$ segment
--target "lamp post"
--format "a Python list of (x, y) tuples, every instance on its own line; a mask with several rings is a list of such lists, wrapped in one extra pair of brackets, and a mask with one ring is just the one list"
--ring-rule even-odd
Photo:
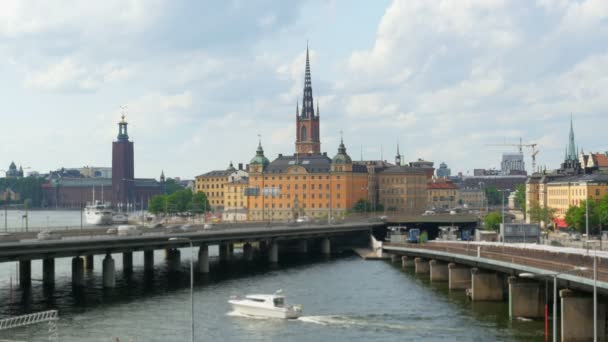
[[(504, 190), (499, 190), (497, 191), (502, 193), (502, 228), (504, 232), (505, 218), (505, 192), (510, 192), (510, 189), (502, 189)], [(505, 242), (504, 237), (502, 235), (503, 243)], [(524, 239), (524, 244), (525, 242), (525, 237)]]
[[(580, 267), (576, 266), (570, 270), (562, 272), (552, 272), (539, 274), (529, 273), (523, 273), (519, 274), (519, 277), (524, 278), (550, 277), (554, 278), (553, 279), (553, 308), (552, 306), (553, 314), (553, 341), (557, 342), (557, 276), (579, 271), (585, 271), (588, 269), (585, 267)], [(545, 326), (547, 326), (548, 317), (549, 316), (545, 315)], [(546, 335), (549, 331), (545, 331)]]
[(190, 246), (191, 257), (190, 258), (190, 290), (191, 312), (191, 342), (194, 342), (194, 311), (193, 290), (193, 286), (194, 280), (193, 273), (194, 275), (193, 268), (193, 261), (194, 255), (193, 251), (194, 249), (193, 244), (191, 239), (182, 237), (180, 238), (176, 237), (169, 238), (169, 242), (188, 242)]

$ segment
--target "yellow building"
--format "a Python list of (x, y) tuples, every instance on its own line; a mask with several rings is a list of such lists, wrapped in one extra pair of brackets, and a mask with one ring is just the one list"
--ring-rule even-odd
[(246, 190), (249, 186), (248, 177), (242, 177), (237, 179), (232, 179), (225, 184), (224, 190), (224, 211), (222, 217), (224, 221), (248, 221), (248, 196), (246, 196)]
[(251, 160), (249, 168), (249, 186), (250, 190), (249, 207), (249, 219), (259, 221), (278, 221), (291, 220), (304, 216), (311, 218), (325, 218), (329, 215), (335, 218), (343, 217), (348, 209), (352, 209), (358, 200), (368, 198), (368, 185), (367, 168), (362, 165), (353, 165), (351, 158), (346, 153), (346, 149), (341, 142), (337, 155), (332, 160), (325, 154), (297, 154), (290, 156), (280, 156), (271, 163), (264, 155), (263, 147), (259, 145), (255, 157)]
[(487, 206), (487, 202), (484, 190), (478, 189), (468, 189), (460, 189), (460, 199), (459, 203), (460, 203), (470, 209), (475, 208), (475, 209), (484, 208)]
[(452, 209), (459, 205), (460, 191), (458, 187), (452, 182), (448, 180), (433, 178), (427, 184), (428, 207), (435, 209)]
[(237, 171), (230, 162), (228, 169), (211, 171), (195, 177), (195, 192), (204, 192), (208, 199), (209, 203), (214, 211), (220, 211), (224, 209), (225, 191), (225, 184), (230, 181), (230, 176)]
[(427, 204), (427, 174), (424, 169), (407, 166), (392, 166), (377, 173), (379, 188), (379, 201), (384, 207), (386, 211), (393, 212), (399, 214), (420, 214), (425, 211)]
[(608, 175), (604, 174), (591, 174), (585, 175), (566, 177), (561, 178), (550, 181), (546, 184), (546, 193), (547, 199), (546, 206), (556, 209), (556, 217), (560, 218), (564, 218), (567, 210), (571, 206), (581, 205), (581, 201), (588, 199), (597, 201), (602, 197), (608, 194)]

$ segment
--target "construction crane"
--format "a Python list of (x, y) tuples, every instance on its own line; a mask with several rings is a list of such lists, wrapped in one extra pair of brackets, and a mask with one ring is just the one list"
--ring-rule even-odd
[(522, 139), (520, 137), (520, 141), (519, 144), (511, 144), (507, 143), (499, 144), (486, 144), (486, 146), (514, 146), (518, 148), (519, 152), (519, 153), (523, 154), (523, 149), (524, 147), (531, 148), (532, 169), (532, 173), (536, 171), (536, 157), (540, 151), (537, 149), (538, 145), (537, 143), (528, 143), (526, 144), (522, 143)]

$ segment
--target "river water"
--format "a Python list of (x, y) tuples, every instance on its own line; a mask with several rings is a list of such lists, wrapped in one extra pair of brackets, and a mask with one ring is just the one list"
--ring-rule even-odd
[[(449, 291), (446, 284), (429, 284), (428, 276), (418, 276), (386, 261), (363, 261), (357, 256), (346, 254), (329, 259), (281, 257), (279, 266), (272, 267), (263, 262), (252, 264), (237, 262), (227, 265), (212, 264), (210, 276), (196, 276), (194, 293), (195, 315), (195, 335), (197, 341), (391, 341), (518, 341), (543, 340), (543, 323), (538, 321), (509, 321), (507, 303), (470, 303), (462, 291)], [(96, 256), (93, 271), (86, 273), (86, 289), (74, 292), (70, 283), (70, 258), (56, 259), (56, 285), (53, 291), (44, 290), (37, 279), (41, 279), (41, 262), (32, 262), (33, 286), (29, 293), (24, 293), (14, 287), (15, 263), (0, 263), (0, 314), (2, 318), (24, 313), (53, 309), (59, 310), (58, 330), (61, 341), (115, 341), (116, 336), (122, 341), (187, 341), (190, 337), (189, 249), (182, 249), (182, 272), (175, 274), (166, 274), (162, 250), (155, 253), (156, 268), (152, 275), (143, 273), (143, 253), (134, 253), (134, 271), (130, 274), (121, 273), (121, 255), (113, 255), (117, 266), (117, 288), (104, 291), (101, 282), (101, 256)], [(304, 304), (304, 317), (291, 321), (242, 317), (232, 313), (227, 301), (231, 295), (272, 292), (282, 288), (291, 303)], [(48, 324), (39, 325), (0, 332), (0, 339), (48, 341)], [(209, 254), (216, 257), (218, 248), (212, 247)]]

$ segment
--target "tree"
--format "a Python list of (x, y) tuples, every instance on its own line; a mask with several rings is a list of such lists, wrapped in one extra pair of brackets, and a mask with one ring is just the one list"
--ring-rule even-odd
[(170, 213), (184, 213), (189, 211), (192, 207), (192, 191), (189, 189), (183, 189), (175, 192), (167, 196), (167, 211)]
[(165, 182), (165, 191), (167, 195), (170, 195), (176, 192), (184, 189), (184, 187), (176, 180), (171, 178), (167, 178)]
[(500, 193), (495, 186), (489, 186), (485, 188), (485, 193), (488, 204), (494, 206), (503, 204), (502, 203), (502, 198)]
[[(578, 206), (570, 206), (566, 212), (565, 219), (566, 223), (571, 227), (582, 233), (586, 233), (586, 223), (587, 219), (586, 214), (587, 210), (586, 205), (586, 200), (582, 200)], [(589, 203), (589, 234), (597, 234), (599, 231), (601, 216), (599, 208), (600, 204), (596, 203), (592, 199)]]
[(531, 222), (535, 223), (539, 223), (543, 222), (547, 225), (551, 222), (555, 215), (556, 209), (547, 207), (541, 207), (539, 203), (533, 203), (528, 210), (529, 217)]
[(203, 192), (198, 192), (194, 194), (193, 193), (191, 203), (192, 201), (191, 209), (192, 207), (192, 212), (197, 213), (203, 213), (209, 211), (210, 207), (208, 199), (205, 193)]
[(160, 214), (161, 213), (166, 213), (166, 197), (168, 196), (162, 195), (156, 195), (150, 199), (148, 207), (148, 211), (156, 215)]
[(490, 212), (484, 217), (484, 221), (485, 229), (488, 230), (492, 230), (496, 231), (499, 229), (500, 225), (502, 222), (502, 217), (500, 213), (496, 212)]
[(352, 210), (355, 212), (369, 212), (373, 210), (372, 206), (370, 202), (362, 198), (355, 203), (355, 204)]
[(523, 212), (524, 218), (525, 219), (527, 214), (526, 211), (526, 188), (525, 184), (520, 184), (516, 186), (515, 197), (515, 207), (519, 209)]

